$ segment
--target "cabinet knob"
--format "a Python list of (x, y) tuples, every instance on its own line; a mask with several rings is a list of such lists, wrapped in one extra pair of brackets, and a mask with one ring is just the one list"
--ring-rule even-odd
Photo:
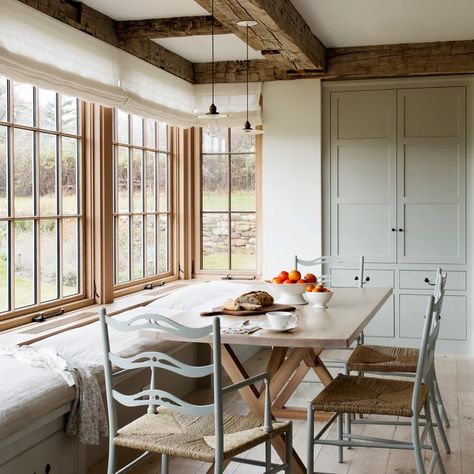
[(431, 286), (435, 286), (435, 283), (431, 283), (428, 277), (427, 276), (424, 280), (424, 282)]
[(392, 233), (393, 232), (396, 232), (396, 228), (391, 228)]
[(403, 232), (405, 230), (401, 228), (398, 229), (399, 232)]

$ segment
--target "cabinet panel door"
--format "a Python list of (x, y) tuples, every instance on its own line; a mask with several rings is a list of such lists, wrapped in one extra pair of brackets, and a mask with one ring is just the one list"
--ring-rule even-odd
[(396, 224), (396, 92), (392, 90), (333, 92), (331, 96), (331, 254), (344, 257), (363, 255), (367, 262), (381, 262), (392, 263), (396, 261), (396, 233), (391, 230)]
[(395, 338), (395, 322), (394, 315), (395, 317), (394, 302), (394, 295), (392, 295), (385, 303), (365, 329), (364, 332), (365, 336)]
[[(421, 339), (426, 309), (428, 302), (429, 294), (401, 294), (399, 302), (400, 322), (400, 337)], [(446, 295), (443, 302), (442, 316), (439, 338), (450, 340), (466, 340), (467, 331), (466, 327), (467, 309), (467, 300), (466, 296), (460, 295)]]
[(465, 87), (434, 87), (423, 89), (404, 89), (398, 91), (398, 193), (399, 197), (398, 226), (402, 231), (398, 233), (398, 262), (403, 263), (465, 263), (465, 164), (466, 160), (465, 137)]

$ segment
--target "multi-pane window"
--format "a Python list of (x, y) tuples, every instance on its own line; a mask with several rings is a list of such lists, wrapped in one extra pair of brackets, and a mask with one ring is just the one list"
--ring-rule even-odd
[(82, 293), (83, 233), (81, 162), (82, 148), (80, 103), (78, 99), (0, 77), (0, 313), (49, 302)]
[(114, 212), (115, 284), (119, 285), (157, 275), (167, 275), (170, 271), (170, 235), (171, 231), (170, 166), (169, 130), (166, 124), (128, 114), (117, 109), (114, 112)]
[(255, 137), (252, 137), (250, 145), (246, 144), (240, 128), (222, 128), (216, 136), (210, 136), (205, 129), (201, 131), (201, 259), (201, 270), (256, 270), (256, 152)]

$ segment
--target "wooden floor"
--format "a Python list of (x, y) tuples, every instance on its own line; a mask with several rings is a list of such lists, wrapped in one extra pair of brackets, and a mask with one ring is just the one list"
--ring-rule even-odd
[[(474, 358), (459, 356), (439, 356), (436, 361), (441, 388), (451, 425), (447, 432), (452, 450), (450, 455), (443, 454), (443, 461), (447, 474), (474, 474)], [(359, 448), (351, 450), (344, 450), (345, 461), (340, 465), (336, 459), (336, 447), (316, 447), (315, 448), (315, 472), (346, 474), (381, 474), (385, 473), (408, 474), (416, 473), (414, 457), (412, 451)], [(406, 427), (372, 426), (355, 426), (353, 431), (362, 432), (366, 435), (410, 440), (410, 428)], [(206, 473), (210, 465), (203, 463), (181, 459), (172, 459), (170, 467), (171, 474)], [(295, 406), (304, 406), (321, 388), (310, 375), (288, 405)], [(306, 423), (297, 421), (294, 425), (294, 446), (305, 463), (306, 455)], [(152, 457), (130, 472), (136, 474), (155, 474), (160, 472), (159, 457)], [(263, 472), (261, 468), (231, 462), (225, 471), (226, 474), (241, 474)], [(246, 406), (238, 395), (226, 399), (227, 411), (235, 413), (246, 414)], [(249, 372), (253, 374), (264, 369), (268, 355), (268, 351), (261, 350), (252, 360)], [(103, 460), (90, 468), (88, 474), (106, 474), (106, 461)], [(263, 460), (264, 453), (262, 445), (247, 452), (246, 457)], [(210, 393), (204, 389), (191, 394), (190, 399), (197, 401), (208, 399)], [(119, 452), (119, 461), (124, 462), (130, 454), (130, 450)], [(425, 455), (427, 463), (430, 457), (429, 450)], [(327, 435), (334, 438), (334, 429)]]

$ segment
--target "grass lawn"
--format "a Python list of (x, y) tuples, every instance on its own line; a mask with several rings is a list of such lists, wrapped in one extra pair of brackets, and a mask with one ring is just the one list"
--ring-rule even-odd
[[(15, 283), (15, 293), (16, 299), (15, 304), (16, 308), (19, 308), (33, 304), (33, 282), (30, 280), (22, 278), (16, 278)], [(0, 266), (0, 312), (5, 311), (7, 308), (8, 301), (7, 296), (8, 287), (6, 270), (6, 266), (1, 261)], [(52, 283), (42, 283), (41, 288), (42, 300), (45, 301), (51, 300), (57, 298), (56, 285)], [(78, 290), (74, 287), (64, 287), (64, 294), (73, 294)]]
[[(255, 211), (256, 207), (256, 197), (255, 192), (238, 191), (232, 193), (231, 210), (235, 212), (240, 211)], [(203, 210), (212, 211), (220, 211), (228, 209), (228, 195), (224, 193), (203, 193)]]
[[(238, 253), (232, 255), (232, 270), (243, 270), (256, 271), (256, 256), (252, 254)], [(203, 256), (203, 268), (209, 270), (217, 270), (228, 269), (228, 253), (215, 253), (207, 256)]]

